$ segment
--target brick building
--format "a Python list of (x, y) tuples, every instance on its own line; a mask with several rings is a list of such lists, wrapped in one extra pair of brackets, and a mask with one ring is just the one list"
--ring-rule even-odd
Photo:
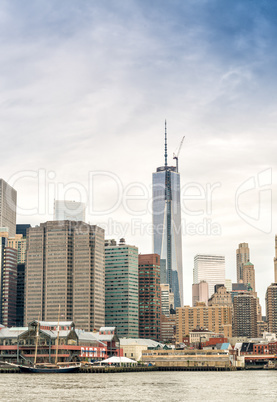
[(222, 334), (227, 338), (232, 336), (232, 311), (231, 307), (225, 306), (206, 306), (204, 302), (199, 302), (196, 307), (185, 306), (180, 308), (176, 309), (176, 342), (182, 342), (183, 338), (187, 335), (194, 329), (198, 327), (202, 327), (214, 332)]
[(257, 298), (250, 294), (241, 294), (234, 297), (234, 304), (233, 327), (233, 336), (239, 337), (244, 336), (251, 338), (257, 337)]
[(273, 283), (267, 288), (266, 297), (266, 315), (268, 326), (268, 331), (277, 334), (277, 283)]
[(140, 254), (138, 259), (139, 277), (139, 338), (153, 339), (159, 342), (161, 335), (161, 299), (160, 276), (160, 258), (158, 254), (146, 254), (144, 255)]

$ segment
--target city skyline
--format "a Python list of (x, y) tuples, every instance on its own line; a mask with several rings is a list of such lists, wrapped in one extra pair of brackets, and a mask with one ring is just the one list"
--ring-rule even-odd
[[(257, 290), (264, 310), (264, 299), (267, 286), (274, 281), (274, 237), (277, 231), (276, 210), (276, 181), (275, 132), (276, 76), (275, 69), (277, 53), (275, 46), (276, 28), (274, 20), (277, 6), (235, 1), (231, 4), (194, 2), (176, 2), (169, 7), (162, 1), (159, 7), (145, 2), (131, 1), (124, 5), (106, 1), (94, 6), (87, 4), (80, 8), (70, 1), (65, 4), (49, 1), (43, 10), (31, 2), (23, 7), (19, 0), (2, 4), (3, 50), (0, 70), (3, 80), (2, 96), (3, 166), (1, 177), (17, 189), (19, 209), (16, 221), (36, 225), (52, 218), (54, 199), (60, 182), (69, 188), (73, 182), (88, 188), (88, 172), (113, 172), (126, 190), (133, 183), (140, 184), (129, 193), (138, 197), (147, 189), (146, 199), (127, 200), (126, 192), (114, 214), (88, 214), (87, 221), (109, 228), (105, 236), (119, 238), (112, 222), (122, 223), (128, 243), (135, 244), (144, 253), (152, 253), (152, 234), (142, 229), (151, 226), (151, 212), (146, 207), (151, 197), (151, 173), (162, 161), (163, 120), (167, 119), (170, 138), (169, 158), (179, 146), (182, 136), (186, 136), (179, 163), (182, 186), (195, 183), (183, 189), (181, 199), (187, 198), (182, 212), (185, 229), (183, 233), (184, 304), (190, 304), (193, 262), (195, 254), (218, 254), (226, 256), (226, 277), (236, 281), (236, 247), (246, 241), (251, 249), (251, 261), (255, 265)], [(94, 179), (93, 206), (95, 210), (108, 210), (117, 190), (114, 179)], [(35, 208), (39, 196), (43, 198), (46, 208), (41, 203), (38, 211), (25, 216), (22, 209)], [(78, 200), (73, 188), (66, 198)], [(262, 202), (259, 210), (259, 194)], [(40, 171), (40, 186), (37, 179)]]

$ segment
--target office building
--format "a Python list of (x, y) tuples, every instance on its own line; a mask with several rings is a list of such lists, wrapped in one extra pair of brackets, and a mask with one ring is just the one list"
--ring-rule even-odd
[(0, 179), (0, 227), (4, 227), (8, 228), (8, 232), (10, 237), (14, 237), (16, 233), (16, 214), (17, 198), (17, 194), (16, 190), (12, 188), (9, 184), (2, 179)]
[(209, 294), (209, 290), (208, 283), (205, 281), (203, 280), (199, 282), (201, 283), (193, 284), (192, 287), (192, 306), (195, 307), (198, 302), (204, 302), (207, 306), (208, 304)]
[(211, 297), (214, 292), (214, 286), (218, 284), (225, 284), (225, 257), (217, 255), (209, 255), (199, 254), (194, 257), (194, 261), (193, 280), (194, 284), (198, 284), (202, 281), (206, 281), (208, 283), (209, 291), (209, 297)]
[(22, 238), (26, 238), (27, 234), (27, 230), (32, 226), (29, 224), (16, 224), (16, 234), (21, 235), (24, 237)]
[(176, 308), (176, 342), (183, 342), (184, 338), (193, 330), (197, 328), (204, 328), (217, 333), (222, 334), (226, 337), (232, 337), (232, 311), (231, 307), (225, 306), (214, 306), (210, 307), (206, 306), (204, 302), (198, 302), (196, 307), (185, 306), (181, 308)]
[(257, 321), (257, 338), (263, 338), (263, 336), (264, 332), (268, 332), (268, 326), (267, 322), (266, 322), (262, 320), (261, 321)]
[(230, 293), (232, 298), (232, 302), (234, 301), (234, 297), (241, 294), (250, 294), (250, 286), (245, 284), (241, 282), (239, 283), (233, 283), (232, 286), (232, 291)]
[(175, 342), (176, 334), (176, 314), (171, 314), (168, 316), (162, 315), (161, 322), (161, 342), (170, 342), (174, 343)]
[(17, 250), (17, 283), (16, 288), (17, 286), (16, 295), (16, 327), (23, 327), (24, 323), (24, 306), (25, 284), (25, 274), (26, 252), (27, 244), (26, 235), (26, 231), (31, 225), (16, 225), (16, 229), (17, 233), (16, 233), (14, 238), (8, 238), (7, 242), (9, 247), (13, 249)]
[(254, 265), (250, 262), (249, 261), (246, 263), (244, 263), (242, 267), (243, 283), (250, 286), (249, 287), (252, 289), (252, 292), (255, 292), (255, 272)]
[(174, 302), (175, 301), (173, 292), (170, 291), (170, 287), (169, 284), (162, 284), (160, 285), (161, 293), (161, 311), (162, 315), (169, 317), (170, 313), (171, 315), (175, 309)]
[(174, 300), (175, 307), (181, 306), (183, 302), (182, 241), (181, 218), (180, 191), (180, 174), (178, 171), (178, 166), (168, 166), (167, 157), (167, 133), (165, 127), (165, 161), (164, 166), (158, 167), (152, 178), (153, 186), (153, 247), (154, 253), (160, 255), (161, 260), (166, 260), (166, 281), (169, 285), (171, 290), (174, 294)]
[(215, 287), (215, 291), (214, 293), (209, 300), (208, 303), (209, 306), (228, 306), (231, 308), (233, 307), (232, 298), (231, 294), (228, 292), (227, 291), (225, 286), (224, 285), (220, 285), (222, 286)]
[(277, 282), (277, 234), (275, 237), (275, 251), (274, 266), (274, 280), (276, 284)]
[(25, 267), (26, 267), (25, 263), (21, 264), (17, 264), (17, 286), (16, 307), (16, 327), (23, 327), (24, 325), (24, 310), (25, 302), (24, 304), (25, 286)]
[(248, 243), (240, 243), (236, 252), (236, 256), (237, 276), (237, 283), (241, 282), (239, 281), (242, 280), (243, 280), (243, 264), (247, 263), (250, 259), (250, 251), (248, 245)]
[(61, 317), (67, 320), (73, 320), (79, 328), (90, 331), (104, 326), (105, 318), (105, 277), (104, 254), (104, 230), (97, 226), (88, 225), (83, 222), (65, 221), (50, 221), (28, 230), (27, 239), (27, 256), (25, 276), (26, 281), (25, 296), (25, 324), (40, 316), (42, 320), (52, 321), (57, 320), (58, 312), (60, 306)]
[(246, 337), (253, 338), (257, 337), (257, 298), (250, 294), (241, 294), (234, 296), (233, 309), (234, 313), (233, 320), (233, 336), (238, 337)]
[(24, 264), (26, 260), (26, 254), (27, 242), (25, 237), (24, 239), (22, 234), (16, 234), (14, 238), (9, 237), (8, 240), (8, 247), (10, 247), (17, 250), (17, 263), (20, 264)]
[(76, 326), (81, 329), (89, 331), (98, 330), (105, 325), (105, 241), (104, 230), (98, 226), (94, 225), (88, 225), (82, 222), (81, 227), (77, 224), (73, 234), (73, 319)]
[(80, 221), (85, 222), (85, 214), (86, 206), (84, 203), (80, 202), (70, 201), (66, 200), (62, 201), (58, 200), (54, 200), (54, 221), (62, 221), (66, 220), (75, 221)]
[(161, 300), (160, 277), (160, 257), (156, 254), (148, 254), (144, 255), (140, 254), (138, 259), (139, 277), (139, 338), (152, 339), (158, 341), (160, 340), (161, 326)]
[(164, 284), (167, 283), (167, 279), (166, 264), (166, 260), (164, 259), (160, 259), (160, 283)]
[(115, 326), (119, 337), (138, 338), (139, 329), (138, 324), (139, 320), (138, 313), (138, 248), (130, 245), (126, 245), (124, 239), (121, 239), (118, 245), (115, 240), (106, 241), (105, 246), (105, 276), (106, 280), (105, 285), (105, 318), (106, 326)]
[(230, 292), (232, 291), (232, 280), (230, 279), (225, 279), (225, 286), (227, 291)]
[(266, 295), (266, 318), (268, 326), (268, 332), (273, 333), (277, 334), (277, 283), (273, 283), (267, 288)]
[(169, 292), (169, 304), (170, 314), (174, 314), (175, 310), (175, 303), (174, 305), (175, 301), (174, 294), (173, 292)]
[(7, 327), (16, 326), (16, 311), (17, 289), (17, 250), (8, 247), (7, 238), (3, 237), (0, 237), (0, 323)]

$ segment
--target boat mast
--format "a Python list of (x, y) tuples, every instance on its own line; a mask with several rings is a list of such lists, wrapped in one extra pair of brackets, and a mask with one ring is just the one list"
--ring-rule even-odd
[(34, 366), (36, 365), (37, 357), (38, 344), (39, 330), (39, 324), (40, 312), (39, 314), (37, 323), (36, 336), (35, 352), (34, 365)]
[(58, 321), (57, 337), (56, 342), (56, 352), (55, 363), (57, 366), (58, 357), (58, 353), (59, 337), (59, 329), (60, 313), (60, 304), (59, 306)]

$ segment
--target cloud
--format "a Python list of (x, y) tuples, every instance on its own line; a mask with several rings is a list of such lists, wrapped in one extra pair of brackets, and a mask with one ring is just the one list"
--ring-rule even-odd
[[(185, 134), (186, 138), (180, 157), (182, 183), (195, 182), (202, 184), (220, 182), (222, 188), (217, 192), (212, 219), (222, 225), (221, 237), (205, 236), (184, 237), (184, 266), (187, 295), (186, 303), (190, 303), (190, 289), (194, 254), (203, 251), (226, 254), (229, 274), (235, 279), (234, 252), (239, 242), (251, 240), (257, 272), (262, 272), (265, 258), (267, 277), (258, 283), (261, 299), (270, 280), (272, 241), (276, 228), (276, 218), (274, 214), (272, 234), (265, 235), (248, 226), (237, 217), (234, 208), (235, 191), (243, 181), (268, 167), (273, 168), (273, 187), (276, 183), (275, 128), (277, 123), (275, 21), (277, 6), (269, 3), (237, 0), (231, 2), (195, 0), (187, 1), (103, 1), (99, 2), (79, 1), (29, 1), (25, 4), (16, 0), (2, 2), (0, 10), (0, 42), (2, 51), (0, 55), (0, 118), (2, 177), (8, 180), (17, 172), (25, 170), (55, 172), (55, 179), (47, 179), (54, 188), (60, 183), (76, 182), (88, 189), (88, 172), (99, 170), (112, 172), (119, 177), (125, 187), (131, 182), (142, 182), (150, 191), (152, 171), (163, 163), (163, 141), (164, 119), (168, 121), (170, 159)], [(25, 178), (17, 182), (18, 198), (27, 209), (38, 196), (37, 180)], [(152, 246), (151, 235), (129, 230), (127, 241), (138, 245), (141, 252), (150, 252)], [(33, 225), (50, 218), (55, 191), (51, 189), (47, 194), (49, 207), (47, 213), (30, 217), (18, 216), (20, 223), (28, 219)], [(114, 195), (114, 189), (104, 181), (99, 183), (97, 197), (99, 205), (105, 206)], [(133, 218), (120, 207), (112, 216), (115, 221), (128, 223)], [(142, 223), (151, 224), (151, 212), (142, 217)], [(91, 216), (90, 221), (105, 222), (105, 215), (98, 218)]]

